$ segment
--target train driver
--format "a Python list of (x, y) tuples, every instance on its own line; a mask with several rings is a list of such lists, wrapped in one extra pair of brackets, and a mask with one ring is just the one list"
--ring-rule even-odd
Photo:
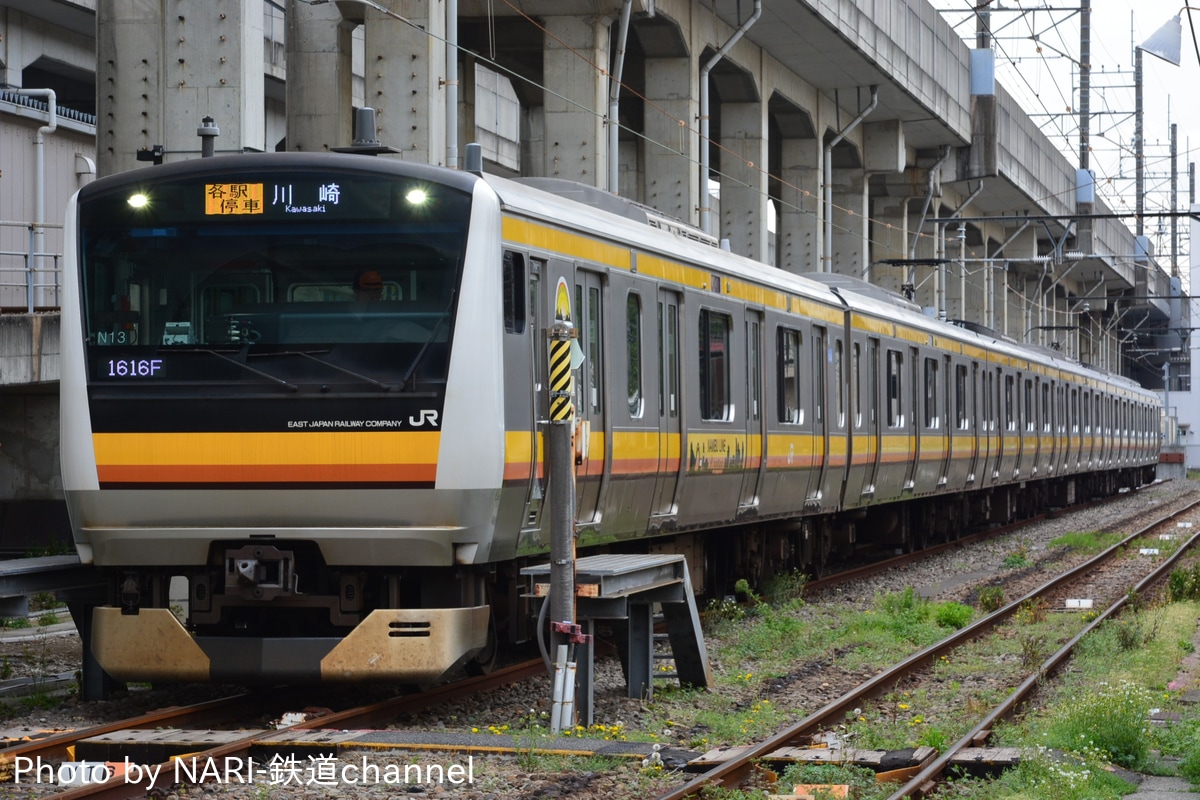
[(354, 283), (354, 294), (356, 302), (372, 302), (380, 300), (383, 290), (383, 283), (380, 273), (374, 270), (365, 270), (357, 276)]

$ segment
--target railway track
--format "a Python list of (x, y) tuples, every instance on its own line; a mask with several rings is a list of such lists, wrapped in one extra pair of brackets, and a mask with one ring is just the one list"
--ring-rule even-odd
[[(401, 696), (316, 717), (266, 733), (259, 731), (191, 755), (198, 763), (224, 763), (224, 759), (247, 759), (251, 746), (269, 735), (331, 727), (341, 729), (384, 725), (402, 714), (420, 711), (470, 694), (481, 693), (544, 673), (545, 667), (539, 658), (496, 670), (488, 674), (446, 684), (417, 694)], [(38, 741), (19, 744), (0, 751), (0, 766), (10, 771), (17, 757), (60, 761), (69, 758), (70, 748), (85, 739), (107, 733), (166, 727), (195, 727), (245, 717), (250, 695), (239, 694), (195, 705), (165, 709), (112, 723), (60, 734)], [(53, 795), (64, 800), (79, 798), (101, 798), (105, 800), (146, 797), (149, 790), (157, 789), (150, 775), (174, 775), (168, 762), (144, 772), (140, 780), (124, 776), (114, 776), (107, 781), (64, 790)], [(267, 697), (254, 699), (254, 707), (277, 705), (283, 702), (282, 693), (270, 693)]]
[[(785, 748), (802, 747), (810, 743), (815, 735), (844, 721), (847, 713), (896, 686), (899, 682), (967, 643), (988, 635), (1028, 603), (1050, 597), (1110, 564), (1116, 556), (1165, 525), (1199, 507), (1200, 502), (1194, 502), (1146, 525), (1092, 558), (1048, 581), (988, 616), (958, 631), (945, 639), (910, 656), (830, 702), (812, 714), (757, 744), (738, 750), (736, 754), (677, 788), (659, 796), (659, 800), (678, 800), (697, 796), (708, 786), (732, 787), (739, 785), (751, 776), (757, 764), (771, 761), (772, 754)], [(954, 756), (965, 748), (985, 743), (993, 726), (1027, 701), (1040, 682), (1066, 660), (1085, 635), (1116, 614), (1128, 603), (1130, 593), (1115, 592), (1116, 597), (1093, 619), (1014, 688), (1005, 700), (982, 716), (969, 732), (925, 765), (888, 799), (923, 798), (933, 791)], [(1187, 539), (1174, 552), (1130, 585), (1133, 592), (1140, 593), (1165, 577), (1173, 566), (1200, 541), (1200, 532)]]
[(932, 544), (922, 549), (835, 572), (806, 582), (804, 589), (805, 595), (855, 582), (939, 553), (1018, 531), (1023, 528), (1062, 514), (1072, 513), (1111, 502), (1122, 496), (1118, 494), (1094, 500), (1078, 503), (1065, 508), (968, 534), (954, 540)]

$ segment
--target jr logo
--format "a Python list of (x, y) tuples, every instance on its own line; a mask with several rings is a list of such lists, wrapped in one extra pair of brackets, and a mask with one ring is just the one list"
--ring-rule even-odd
[(433, 427), (437, 427), (438, 423), (437, 419), (439, 412), (435, 409), (422, 409), (416, 417), (410, 417), (409, 424), (414, 427), (424, 427), (427, 422)]

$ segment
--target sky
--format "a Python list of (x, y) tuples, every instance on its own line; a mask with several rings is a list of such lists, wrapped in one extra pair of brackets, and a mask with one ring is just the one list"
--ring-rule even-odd
[[(1170, 209), (1170, 123), (1177, 124), (1177, 201), (1179, 210), (1186, 210), (1189, 202), (1188, 165), (1200, 159), (1200, 63), (1183, 0), (1091, 0), (1092, 15), (1091, 58), (1091, 167), (1097, 175), (1098, 192), (1114, 210), (1132, 210), (1136, 207), (1134, 143), (1135, 124), (1134, 47), (1143, 43), (1176, 14), (1182, 15), (1181, 63), (1178, 67), (1147, 53), (1143, 53), (1143, 111), (1146, 199), (1146, 211)], [(1079, 148), (1078, 102), (1080, 38), (1078, 0), (997, 0), (991, 4), (997, 81), (1038, 121), (1054, 142), (1077, 164)], [(960, 35), (974, 43), (976, 24), (972, 10), (980, 0), (930, 0)], [(1159, 254), (1169, 252), (1169, 224), (1147, 219), (1145, 228)], [(1191, 15), (1200, 39), (1200, 0), (1194, 0)], [(1180, 220), (1179, 228), (1184, 235), (1188, 226)], [(1180, 253), (1189, 252), (1184, 238)]]

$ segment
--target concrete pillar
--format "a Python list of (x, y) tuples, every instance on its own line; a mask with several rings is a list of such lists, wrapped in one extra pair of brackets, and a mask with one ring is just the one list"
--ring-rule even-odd
[[(902, 260), (908, 258), (909, 237), (908, 198), (887, 196), (879, 196), (871, 199), (871, 241), (872, 247), (869, 274), (864, 272), (863, 277), (873, 283), (901, 294), (908, 279), (907, 267), (879, 263), (885, 260)], [(869, 266), (864, 264), (864, 271)]]
[(210, 115), (221, 129), (216, 152), (262, 151), (265, 147), (262, 0), (211, 0), (201, 3), (178, 0), (110, 0), (97, 5), (97, 173), (101, 176), (146, 165), (136, 159), (137, 150), (162, 145), (166, 162), (198, 157), (200, 145), (196, 132), (203, 118)]
[(9, 17), (13, 12), (7, 8), (0, 8), (0, 27), (4, 30), (6, 35), (0, 40), (0, 85), (7, 87), (22, 87), (21, 65), (17, 63), (19, 59), (14, 57), (19, 53), (20, 37), (13, 34), (19, 27), (9, 22)]
[[(549, 16), (543, 21), (548, 32), (543, 45), (544, 92), (543, 119), (543, 145), (540, 168), (533, 175), (568, 179), (603, 188), (607, 182), (607, 144), (602, 115), (595, 110), (607, 108), (608, 77), (592, 64), (608, 65), (611, 18), (606, 16)], [(531, 118), (531, 128), (536, 129), (536, 120)]]
[[(986, 282), (988, 278), (988, 271), (982, 263), (969, 261), (975, 254), (969, 245), (967, 251), (967, 257), (965, 287), (965, 295), (962, 299), (962, 307), (954, 318), (973, 320), (985, 324), (988, 316), (987, 291)], [(981, 255), (982, 251), (974, 251)]]
[(444, 166), (446, 153), (445, 72), (445, 9), (443, 0), (385, 0), (382, 5), (414, 24), (409, 24), (371, 8), (366, 9), (364, 37), (364, 104), (377, 110), (377, 133), (381, 144), (401, 150), (400, 159)]
[(782, 140), (780, 207), (780, 214), (777, 223), (779, 246), (776, 263), (779, 268), (794, 273), (814, 272), (818, 269), (820, 254), (817, 248), (820, 237), (819, 226), (820, 171), (818, 166), (820, 159), (817, 139), (786, 138)]
[(344, 20), (334, 4), (313, 6), (298, 0), (288, 0), (286, 14), (288, 79), (286, 83), (287, 147), (289, 151), (323, 151), (350, 145), (353, 139), (351, 40), (354, 23)]
[[(913, 284), (914, 292), (913, 301), (917, 303), (928, 313), (937, 314), (937, 286), (938, 266), (919, 265), (905, 268), (909, 277), (905, 282)], [(927, 222), (915, 238), (915, 248), (913, 244), (914, 236), (911, 229), (908, 236), (910, 252), (915, 259), (934, 259), (940, 255), (938, 240), (941, 228)], [(918, 215), (923, 204), (914, 203), (909, 206), (911, 212)], [(928, 216), (937, 216), (938, 206), (935, 201)], [(919, 217), (914, 217), (913, 226), (919, 221)]]
[(768, 256), (768, 175), (767, 105), (759, 102), (721, 104), (721, 168), (720, 237), (729, 239), (732, 251), (766, 263)]
[(695, 119), (698, 112), (698, 67), (691, 58), (648, 58), (645, 63), (647, 100), (644, 112), (644, 187), (641, 195), (646, 204), (666, 214), (694, 225), (698, 224), (698, 173), (694, 166), (699, 161), (698, 141), (691, 124), (680, 124)]
[(866, 172), (860, 168), (833, 169), (833, 206), (831, 210), (833, 222), (830, 272), (859, 277), (869, 257), (868, 229), (869, 211)]
[(476, 115), (477, 111), (477, 98), (476, 59), (474, 55), (463, 52), (459, 72), (460, 87), (459, 91), (460, 111), (458, 115), (459, 125), (459, 142), (476, 143), (480, 141), (477, 131)]

